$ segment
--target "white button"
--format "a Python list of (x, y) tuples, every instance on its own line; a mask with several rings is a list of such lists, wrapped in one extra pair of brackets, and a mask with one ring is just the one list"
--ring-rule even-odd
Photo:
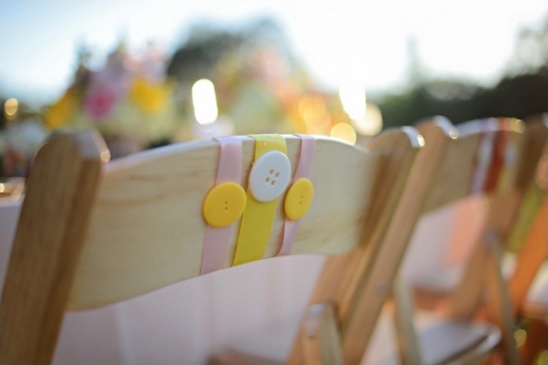
[(280, 196), (285, 190), (289, 184), (291, 175), (291, 166), (288, 157), (283, 153), (279, 151), (270, 151), (261, 156), (254, 164), (251, 170), (249, 180), (249, 186), (252, 194), (255, 199), (261, 202), (268, 202)]

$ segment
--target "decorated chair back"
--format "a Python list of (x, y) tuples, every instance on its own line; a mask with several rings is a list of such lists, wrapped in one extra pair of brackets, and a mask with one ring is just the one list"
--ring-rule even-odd
[(65, 311), (95, 308), (131, 298), (174, 283), (255, 261), (288, 255), (303, 254), (338, 255), (353, 252), (379, 239), (386, 230), (420, 145), (420, 137), (413, 128), (386, 132), (372, 140), (362, 149), (330, 139), (305, 136), (261, 135), (219, 138), (211, 141), (193, 142), (164, 147), (109, 162), (109, 154), (101, 139), (94, 133), (61, 134), (52, 137), (38, 153), (30, 175), (4, 287), (0, 312), (0, 363), (50, 363)]

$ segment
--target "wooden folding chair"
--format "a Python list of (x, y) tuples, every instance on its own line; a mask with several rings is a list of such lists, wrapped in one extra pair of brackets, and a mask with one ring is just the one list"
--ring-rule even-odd
[[(440, 167), (439, 175), (425, 203), (424, 213), (429, 213), (468, 197), (482, 195), (486, 214), (478, 235), (469, 242), (457, 242), (470, 248), (471, 252), (462, 277), (455, 288), (446, 281), (436, 286), (435, 290), (442, 291), (452, 296), (452, 301), (446, 309), (448, 317), (463, 323), (470, 323), (483, 306), (487, 305), (491, 320), (500, 329), (501, 343), (506, 363), (518, 363), (511, 322), (511, 307), (505, 282), (502, 277), (500, 255), (509, 224), (514, 219), (526, 185), (531, 178), (532, 167), (540, 156), (539, 142), (543, 138), (536, 127), (530, 128), (522, 135), (523, 124), (516, 120), (504, 119), (486, 121), (492, 125), (486, 127), (481, 121), (467, 123), (458, 127), (459, 138), (455, 139), (453, 143), (454, 147), (447, 149), (446, 164)], [(479, 332), (460, 339), (464, 343), (472, 343), (478, 339)], [(469, 363), (471, 354), (462, 343), (461, 354)], [(438, 346), (433, 342), (428, 346), (422, 345), (424, 353)], [(412, 245), (410, 255), (414, 256), (415, 262), (420, 254)], [(428, 275), (443, 277), (443, 273), (433, 271)], [(448, 344), (450, 350), (458, 348), (459, 343)], [(444, 330), (439, 330), (437, 337), (442, 342)], [(408, 275), (415, 274), (407, 267), (404, 272)], [(477, 352), (480, 361), (485, 351)], [(496, 337), (492, 337), (492, 345), (497, 345)], [(444, 361), (456, 361), (454, 355)], [(419, 127), (428, 144), (429, 139)], [(425, 296), (423, 289), (418, 296)], [(431, 363), (426, 355), (425, 363)], [(466, 231), (467, 226), (458, 229)], [(432, 363), (444, 363), (440, 360)]]
[(461, 282), (453, 294), (452, 313), (456, 318), (471, 318), (481, 305), (485, 306), (487, 318), (501, 329), (502, 338), (501, 345), (501, 354), (506, 364), (519, 363), (514, 334), (516, 326), (516, 317), (512, 315), (515, 311), (512, 304), (516, 304), (508, 290), (508, 284), (504, 274), (503, 260), (509, 237), (518, 220), (521, 206), (525, 204), (524, 198), (535, 182), (535, 174), (548, 141), (548, 124), (541, 120), (531, 120), (526, 126), (522, 136), (515, 141), (515, 147), (511, 147), (507, 133), (503, 135), (498, 147), (503, 167), (495, 167), (500, 177), (488, 206), (485, 224), (482, 228)]
[(508, 283), (514, 323), (523, 324), (523, 328), (521, 332), (524, 342), (520, 348), (521, 360), (522, 364), (530, 364), (543, 348), (546, 349), (548, 338), (548, 210), (548, 114), (534, 116), (528, 120), (532, 132), (530, 138), (535, 141), (528, 141), (529, 151), (541, 148), (542, 157), (536, 167), (534, 163), (534, 158), (530, 157), (530, 171), (523, 172), (532, 177), (525, 180), (526, 184), (522, 190), (523, 196), (518, 215), (511, 226), (505, 239), (506, 248), (513, 264), (513, 271), (509, 274)]
[[(398, 352), (403, 364), (480, 363), (498, 344), (501, 335), (498, 328), (485, 323), (474, 323), (470, 321), (457, 321), (441, 317), (421, 315), (416, 329), (413, 320), (415, 312), (403, 281), (396, 279), (395, 285), (391, 285), (395, 278), (411, 237), (421, 216), (442, 208), (458, 200), (474, 194), (491, 193), (496, 183), (502, 176), (494, 163), (481, 161), (480, 150), (493, 147), (486, 144), (485, 139), (499, 140), (508, 138), (515, 139), (520, 136), (520, 123), (512, 121), (468, 124), (458, 129), (453, 127), (447, 119), (438, 117), (431, 121), (422, 123), (417, 126), (425, 141), (425, 146), (419, 153), (403, 193), (401, 205), (394, 215), (394, 226), (389, 228), (376, 250), (359, 255), (328, 258), (312, 299), (311, 303), (330, 300), (338, 304), (339, 322), (355, 331), (346, 330), (352, 335), (350, 342), (355, 350), (351, 363), (358, 363), (368, 344), (385, 301), (394, 293), (396, 304), (392, 313), (396, 322), (398, 346), (393, 350)], [(355, 277), (351, 285), (341, 286), (330, 282), (330, 277), (342, 274)], [(388, 359), (374, 359), (383, 365)], [(354, 274), (362, 271), (362, 276)]]
[[(387, 132), (372, 140), (363, 150), (329, 139), (274, 135), (224, 138), (217, 141), (189, 143), (165, 147), (107, 163), (109, 156), (100, 138), (91, 133), (63, 134), (52, 137), (38, 153), (31, 171), (4, 286), (0, 311), (0, 364), (46, 364), (51, 362), (65, 311), (90, 309), (111, 304), (211, 272), (266, 258), (298, 254), (339, 255), (374, 248), (387, 233), (399, 206), (403, 187), (421, 144), (419, 136), (413, 128)], [(324, 302), (311, 309), (297, 341), (298, 363), (341, 363), (348, 355), (347, 340), (332, 315), (339, 309)]]
[[(490, 168), (492, 164), (482, 160), (481, 149), (486, 149), (486, 139), (515, 138), (520, 135), (519, 124), (509, 120), (505, 123), (469, 123), (457, 129), (445, 118), (437, 117), (430, 121), (419, 123), (417, 127), (425, 140), (425, 146), (420, 152), (412, 171), (402, 200), (413, 199), (417, 202), (412, 209), (407, 209), (407, 225), (402, 231), (397, 244), (404, 249), (408, 244), (420, 218), (432, 213), (468, 196), (492, 190), (500, 175), (498, 170)], [(397, 278), (392, 289), (396, 305), (392, 309), (396, 327), (400, 363), (406, 364), (459, 364), (480, 363), (493, 349), (501, 338), (499, 329), (484, 323), (477, 323), (415, 313), (413, 303), (404, 281)], [(405, 251), (401, 249), (391, 262), (378, 258), (388, 255), (393, 243), (388, 236), (387, 241), (377, 256), (377, 275), (373, 275), (361, 290), (375, 290), (375, 284), (381, 277), (394, 279)], [(371, 313), (371, 309), (366, 309), (364, 302), (360, 310), (364, 313)], [(375, 313), (381, 310), (375, 306)], [(438, 226), (429, 229), (439, 230)], [(385, 299), (390, 293), (384, 293)], [(428, 266), (428, 261), (421, 264)], [(379, 363), (387, 363), (381, 359)]]

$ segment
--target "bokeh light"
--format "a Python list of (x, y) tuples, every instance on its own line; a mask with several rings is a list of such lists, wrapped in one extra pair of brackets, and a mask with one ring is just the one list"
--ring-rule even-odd
[(360, 120), (365, 117), (366, 107), (366, 96), (365, 91), (361, 85), (355, 84), (344, 84), (339, 89), (339, 95), (344, 111), (348, 114), (351, 119), (356, 120)]
[(346, 123), (336, 123), (331, 129), (330, 133), (331, 137), (344, 141), (351, 144), (355, 144), (357, 137), (355, 129), (350, 124)]
[(7, 117), (13, 117), (17, 113), (19, 106), (18, 100), (14, 98), (10, 98), (5, 102), (4, 107), (4, 112)]
[(198, 123), (202, 125), (207, 125), (215, 122), (218, 116), (218, 110), (214, 85), (210, 80), (202, 79), (195, 82), (192, 88), (192, 95), (195, 117)]

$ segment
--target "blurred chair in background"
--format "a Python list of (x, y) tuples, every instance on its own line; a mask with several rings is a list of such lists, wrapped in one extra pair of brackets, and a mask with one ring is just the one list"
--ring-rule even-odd
[[(458, 159), (453, 159), (446, 169), (441, 168), (438, 177), (441, 186), (454, 183), (452, 188), (445, 191), (433, 187), (426, 205), (425, 212), (431, 212), (419, 224), (403, 269), (403, 276), (414, 286), (418, 306), (427, 309), (441, 305), (450, 318), (460, 321), (470, 321), (487, 307), (490, 320), (501, 330), (503, 354), (507, 363), (518, 363), (516, 347), (514, 342), (510, 300), (502, 273), (500, 252), (517, 213), (527, 187), (532, 179), (546, 140), (545, 126), (541, 123), (534, 123), (523, 132), (523, 122), (509, 119), (492, 120), (486, 122), (476, 121), (459, 125), (455, 147), (460, 143), (464, 146), (468, 145), (468, 152), (462, 149), (454, 155), (462, 160), (467, 158), (472, 162), (473, 170), (456, 169)], [(476, 141), (474, 147), (471, 143), (459, 142), (467, 139)], [(467, 336), (466, 341), (474, 342), (474, 336)], [(448, 238), (448, 231), (452, 236)]]

